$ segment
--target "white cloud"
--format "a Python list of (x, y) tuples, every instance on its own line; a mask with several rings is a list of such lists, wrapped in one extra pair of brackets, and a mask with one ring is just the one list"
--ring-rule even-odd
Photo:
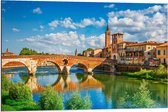
[(12, 28), (12, 31), (15, 32), (20, 32), (20, 30), (16, 28)]
[(114, 8), (115, 5), (113, 4), (109, 4), (111, 5), (105, 5), (104, 8)]
[(42, 14), (42, 10), (38, 7), (34, 9), (33, 8), (33, 13), (38, 14)]
[[(108, 23), (110, 24), (112, 32), (122, 32), (127, 35), (124, 35), (124, 37), (129, 41), (135, 40), (136, 41), (144, 41), (149, 40), (162, 41), (167, 39), (168, 38), (166, 34), (167, 34), (166, 27), (168, 24), (167, 22), (166, 11), (165, 12), (167, 6), (165, 4), (164, 6), (158, 5), (154, 5), (154, 6), (141, 10), (131, 10), (113, 11), (108, 13)], [(162, 39), (159, 39), (160, 38)]]
[[(84, 50), (89, 47), (95, 48), (99, 47), (103, 47), (104, 45), (104, 34), (102, 34), (98, 36), (87, 36), (83, 34), (78, 34), (78, 33), (74, 31), (70, 31), (68, 32), (60, 32), (47, 34), (40, 36), (41, 35), (37, 35), (26, 38), (20, 40), (21, 42), (25, 42), (25, 44), (29, 44), (30, 46), (30, 48), (32, 48), (38, 51), (42, 52), (42, 51), (51, 53), (66, 54), (73, 54), (75, 49), (79, 49), (77, 50), (82, 52)], [(42, 48), (44, 49), (41, 49)]]
[(57, 20), (53, 20), (55, 21), (51, 21), (49, 24), (49, 26), (53, 29), (57, 27), (59, 23)]
[(73, 18), (68, 17), (66, 18), (65, 18), (62, 20), (63, 19), (59, 20), (54, 20), (49, 23), (49, 26), (53, 29), (59, 26), (66, 28), (74, 29), (81, 28), (85, 28), (85, 27), (93, 25), (94, 26), (103, 27), (104, 26), (106, 22), (103, 18), (99, 18), (99, 20), (97, 20), (94, 18), (85, 18), (83, 19), (79, 22), (75, 22), (71, 19)]
[(75, 23), (73, 21), (69, 16), (68, 18), (66, 18), (62, 21), (60, 21), (60, 24), (65, 28), (77, 29), (76, 28)]

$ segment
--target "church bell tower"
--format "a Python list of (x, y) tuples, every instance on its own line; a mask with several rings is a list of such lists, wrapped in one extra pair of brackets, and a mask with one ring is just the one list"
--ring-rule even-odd
[(110, 37), (111, 34), (110, 29), (108, 24), (106, 29), (105, 36), (105, 45), (106, 49), (108, 47), (110, 47), (111, 38)]

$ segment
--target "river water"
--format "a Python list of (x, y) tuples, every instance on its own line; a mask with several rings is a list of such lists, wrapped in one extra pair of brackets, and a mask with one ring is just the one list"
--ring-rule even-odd
[[(133, 95), (138, 89), (140, 85), (141, 81), (135, 78), (133, 78), (122, 76), (117, 76), (113, 74), (102, 73), (96, 72), (91, 75), (84, 74), (84, 71), (74, 66), (74, 67), (71, 68), (70, 73), (69, 75), (58, 74), (58, 70), (54, 67), (38, 67), (36, 74), (37, 83), (42, 87), (45, 87), (49, 85), (53, 86), (57, 92), (58, 91), (64, 98), (64, 103), (65, 105), (68, 99), (69, 99), (73, 92), (78, 90), (83, 98), (88, 95), (89, 95), (92, 103), (92, 109), (106, 109), (119, 108), (119, 98), (123, 96), (125, 96), (124, 95), (126, 91)], [(148, 83), (148, 87), (151, 93), (152, 98), (156, 103), (157, 107), (163, 108), (168, 107), (167, 98), (167, 84), (163, 84), (158, 82), (152, 81), (147, 81)], [(4, 74), (14, 74), (16, 75), (10, 77), (10, 81), (11, 80), (15, 83), (20, 82), (25, 83), (28, 78), (27, 72), (26, 68), (19, 67), (21, 68), (13, 68), (2, 70), (3, 75)], [(39, 93), (38, 91), (33, 93), (33, 100), (38, 103), (40, 96), (41, 91)]]

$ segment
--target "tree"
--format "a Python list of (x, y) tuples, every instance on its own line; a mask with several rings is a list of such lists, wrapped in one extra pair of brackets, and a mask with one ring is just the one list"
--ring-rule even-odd
[(69, 109), (73, 110), (84, 109), (91, 109), (91, 104), (92, 106), (89, 96), (87, 96), (83, 99), (81, 98), (83, 97), (81, 97), (79, 92), (75, 92), (68, 101), (66, 105), (66, 108)]
[(22, 101), (32, 101), (33, 100), (32, 97), (32, 93), (29, 87), (28, 88), (25, 84), (17, 83), (19, 84), (15, 84), (10, 87), (9, 92), (9, 96), (11, 100)]
[(120, 97), (119, 102), (119, 107), (128, 108), (152, 108), (156, 107), (154, 100), (152, 100), (150, 91), (149, 91), (147, 87), (147, 82), (146, 84), (145, 80), (143, 80), (140, 86), (138, 91), (134, 94), (132, 96), (126, 93), (124, 97)]
[(9, 89), (12, 85), (12, 83), (8, 78), (3, 75), (2, 76), (2, 80), (1, 78), (2, 82), (2, 84), (1, 82), (2, 86), (1, 84), (2, 90), (8, 91)]
[(42, 109), (47, 110), (62, 110), (63, 108), (63, 100), (62, 96), (61, 96), (51, 87), (47, 87), (47, 88), (41, 95), (40, 99), (40, 103), (39, 103)]

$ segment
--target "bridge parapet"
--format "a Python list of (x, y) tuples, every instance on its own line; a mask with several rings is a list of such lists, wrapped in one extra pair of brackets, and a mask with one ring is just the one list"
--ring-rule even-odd
[(99, 58), (87, 57), (81, 56), (63, 55), (28, 55), (30, 56), (26, 55), (20, 56), (21, 55), (17, 56), (3, 56), (2, 59), (2, 68), (6, 63), (15, 61), (23, 63), (28, 69), (30, 75), (35, 75), (37, 67), (38, 66), (43, 66), (44, 63), (49, 61), (50, 62), (54, 63), (57, 67), (60, 73), (63, 73), (61, 72), (66, 71), (67, 74), (69, 74), (70, 69), (73, 65), (78, 64), (82, 65), (86, 70), (86, 72), (87, 72), (91, 73), (93, 69), (97, 66), (105, 64), (110, 65), (112, 67), (114, 65), (115, 61), (111, 59)]

